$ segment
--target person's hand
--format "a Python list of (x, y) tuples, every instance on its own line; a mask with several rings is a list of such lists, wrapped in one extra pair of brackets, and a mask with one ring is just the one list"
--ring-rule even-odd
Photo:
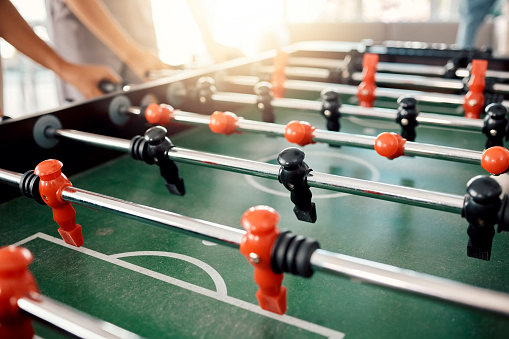
[(121, 82), (121, 77), (108, 67), (96, 65), (81, 65), (70, 63), (65, 63), (61, 68), (57, 74), (66, 82), (75, 87), (83, 94), (86, 99), (102, 96), (104, 93), (99, 88), (99, 83), (104, 80), (117, 84)]
[(154, 71), (166, 69), (175, 69), (175, 68), (161, 61), (159, 57), (152, 53), (146, 50), (139, 49), (136, 53), (126, 60), (127, 65), (131, 68), (138, 77), (144, 81), (148, 81), (150, 80), (148, 76), (150, 71)]

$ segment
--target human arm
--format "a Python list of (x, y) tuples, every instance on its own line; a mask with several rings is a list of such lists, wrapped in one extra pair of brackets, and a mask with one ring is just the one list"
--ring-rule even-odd
[(85, 1), (79, 0), (64, 0), (68, 7), (84, 26), (102, 42), (123, 62), (129, 66), (134, 72), (139, 77), (143, 80), (147, 80), (147, 72), (154, 70), (172, 68), (163, 62), (154, 54), (143, 47), (133, 40), (117, 21), (114, 16), (101, 0), (89, 0)]
[(97, 86), (101, 80), (108, 80), (115, 83), (120, 82), (120, 77), (107, 67), (92, 65), (79, 65), (67, 62), (47, 44), (43, 40), (38, 37), (9, 0), (0, 0), (0, 36), (12, 45), (19, 51), (43, 66), (53, 71), (65, 81), (77, 88), (87, 98), (91, 98), (103, 95)]

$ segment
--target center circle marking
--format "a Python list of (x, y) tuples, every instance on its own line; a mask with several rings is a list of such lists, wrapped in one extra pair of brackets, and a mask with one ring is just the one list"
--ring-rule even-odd
[[(354, 156), (344, 154), (322, 151), (318, 152), (308, 152), (307, 155), (318, 156), (341, 159), (346, 160), (360, 164), (368, 168), (371, 173), (372, 173), (372, 177), (368, 180), (374, 181), (378, 181), (380, 177), (380, 173), (377, 168), (370, 163), (364, 160)], [(261, 191), (278, 196), (287, 197), (289, 196), (289, 191), (284, 192), (273, 189), (266, 187), (255, 180), (253, 176), (248, 175), (244, 175), (244, 177), (249, 184), (255, 188)], [(313, 199), (325, 199), (336, 198), (351, 195), (346, 193), (340, 192), (336, 192), (328, 194), (313, 194)], [(276, 159), (278, 155), (269, 155), (271, 156), (266, 156), (259, 159), (256, 161), (264, 162)]]

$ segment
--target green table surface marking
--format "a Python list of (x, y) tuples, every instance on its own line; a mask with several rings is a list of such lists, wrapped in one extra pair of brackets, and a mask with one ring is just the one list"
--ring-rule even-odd
[[(277, 316), (270, 316), (231, 304), (236, 299), (240, 305), (257, 305), (252, 268), (237, 250), (218, 245), (210, 246), (195, 238), (76, 205), (78, 223), (82, 224), (85, 241), (84, 250), (68, 249), (59, 239), (50, 209), (22, 197), (0, 205), (0, 245), (12, 244), (39, 233), (23, 245), (31, 250), (35, 258), (31, 269), (43, 294), (146, 337), (285, 338), (339, 336), (343, 333), (352, 338), (432, 337), (437, 338), (509, 338), (509, 321), (503, 317), (363, 284), (318, 272), (309, 280), (286, 274), (284, 284), (288, 289), (288, 317), (318, 326), (304, 329), (283, 321)], [(184, 178), (187, 192), (183, 197), (169, 195), (163, 185), (157, 167), (122, 157), (70, 178), (76, 187), (197, 218), (240, 228), (240, 217), (249, 207), (262, 204), (274, 207), (281, 215), (280, 228), (290, 228), (294, 233), (317, 238), (324, 249), (509, 293), (507, 234), (495, 235), (491, 262), (466, 257), (467, 222), (458, 215), (356, 196), (312, 189), (319, 219), (315, 224), (300, 222), (294, 216), (289, 195), (278, 181), (256, 178), (252, 179), (260, 186), (286, 194), (282, 196), (256, 189), (244, 175), (179, 163), (180, 175)], [(347, 147), (331, 148), (323, 144), (305, 146), (306, 162), (317, 171), (462, 195), (469, 178), (485, 172), (478, 166), (421, 158), (404, 157), (390, 161), (380, 157), (373, 151)], [(205, 127), (195, 127), (171, 138), (176, 146), (255, 160), (272, 158), (273, 164), (279, 151), (290, 146), (284, 139), (246, 133), (227, 137), (210, 133)], [(473, 133), (420, 127), (417, 141), (482, 150), (485, 138)], [(342, 131), (375, 135), (392, 127), (388, 122), (342, 120)], [(192, 257), (208, 265), (221, 276), (227, 289), (227, 296), (217, 297), (216, 287), (210, 275), (193, 263), (167, 256), (172, 254)], [(286, 123), (293, 119), (309, 121), (320, 129), (326, 124), (317, 113), (296, 114), (288, 110), (277, 110), (277, 123)], [(149, 271), (165, 279), (175, 278), (209, 292), (202, 294), (143, 273)], [(53, 331), (37, 324), (36, 331), (41, 337), (58, 337)], [(235, 112), (250, 119), (259, 119), (260, 113), (250, 110)], [(122, 253), (155, 251), (159, 254), (123, 257)], [(137, 266), (141, 272), (132, 271)]]

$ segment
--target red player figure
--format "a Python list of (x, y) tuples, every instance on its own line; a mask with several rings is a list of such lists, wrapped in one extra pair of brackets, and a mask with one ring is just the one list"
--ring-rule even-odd
[(373, 107), (376, 98), (375, 93), (376, 87), (375, 80), (375, 76), (379, 59), (379, 56), (376, 54), (366, 53), (363, 58), (363, 81), (359, 84), (358, 89), (357, 96), (359, 100), (359, 105), (363, 107)]
[(83, 238), (81, 226), (76, 224), (76, 212), (70, 203), (62, 199), (62, 190), (66, 187), (72, 187), (71, 183), (61, 171), (62, 164), (59, 160), (50, 159), (39, 163), (35, 169), (35, 174), (40, 177), (39, 191), (46, 204), (52, 208), (53, 212), (53, 217), (60, 227), (58, 231), (61, 236), (66, 243), (79, 247), (83, 245)]
[(159, 125), (168, 125), (171, 121), (174, 110), (173, 106), (167, 105), (159, 105), (155, 103), (151, 103), (153, 104), (148, 105), (145, 111), (145, 117), (146, 121), (152, 124)]
[(485, 87), (485, 75), (487, 68), (488, 63), (487, 60), (473, 60), (472, 64), (472, 68), (470, 74), (470, 79), (468, 83), (469, 90), (464, 98), (464, 102), (463, 107), (465, 111), (465, 117), (473, 119), (480, 119), (481, 115), (484, 105), (484, 94), (483, 94)]
[(10, 246), (0, 248), (0, 339), (14, 338), (21, 339), (29, 339), (33, 338), (34, 332), (29, 319), (17, 306), (18, 299), (24, 297), (30, 292), (39, 292), (32, 274), (28, 270), (28, 266), (32, 261), (32, 255), (29, 250), (20, 247)]
[(287, 124), (285, 131), (285, 137), (290, 143), (294, 143), (303, 146), (316, 142), (313, 141), (313, 132), (317, 129), (307, 122), (301, 121), (292, 121)]
[(374, 148), (378, 154), (392, 160), (400, 156), (404, 155), (404, 146), (407, 140), (398, 134), (391, 132), (384, 132), (377, 136), (374, 144)]
[(271, 78), (272, 90), (273, 94), (275, 98), (283, 98), (285, 89), (284, 88), (284, 84), (286, 80), (285, 70), (287, 62), (288, 57), (286, 53), (282, 51), (278, 50), (276, 57), (274, 59), (274, 70)]
[(282, 286), (283, 274), (277, 274), (273, 272), (271, 265), (271, 252), (275, 242), (280, 233), (276, 225), (279, 220), (279, 215), (275, 210), (267, 206), (257, 206), (251, 208), (244, 213), (241, 219), (241, 223), (247, 233), (243, 237), (240, 246), (240, 251), (254, 267), (254, 279), (259, 288), (256, 294), (257, 299), (261, 308), (279, 314), (284, 314), (286, 310), (286, 288)]
[(236, 131), (236, 124), (239, 119), (235, 113), (229, 112), (225, 112), (215, 111), (210, 117), (209, 127), (212, 132), (220, 134), (229, 135), (235, 133), (242, 133)]

